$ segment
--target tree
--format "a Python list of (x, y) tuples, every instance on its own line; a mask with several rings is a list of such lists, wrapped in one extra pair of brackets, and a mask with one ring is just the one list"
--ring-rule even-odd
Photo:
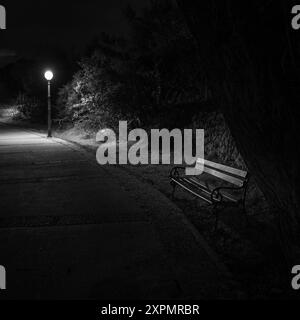
[[(126, 13), (131, 30), (130, 36), (126, 39), (119, 38), (103, 33), (93, 40), (87, 48), (85, 57), (79, 62), (80, 70), (74, 75), (71, 85), (66, 86), (60, 93), (59, 104), (67, 106), (66, 113), (76, 122), (95, 119), (94, 126), (99, 126), (103, 117), (102, 111), (106, 110), (106, 119), (119, 120), (118, 116), (146, 126), (155, 124), (163, 118), (162, 114), (171, 108), (175, 104), (190, 102), (204, 98), (205, 94), (200, 90), (203, 77), (194, 67), (197, 60), (196, 44), (186, 26), (182, 16), (176, 7), (169, 1), (151, 1), (150, 6), (145, 8), (141, 15), (137, 15), (132, 8), (128, 7)], [(102, 120), (102, 125), (106, 124)]]
[(201, 63), (197, 66), (208, 78), (210, 88), (225, 116), (228, 124), (248, 167), (276, 214), (281, 233), (285, 235), (285, 239), (299, 228), (300, 217), (299, 206), (299, 192), (300, 136), (297, 129), (299, 122), (299, 108), (297, 104), (299, 100), (299, 52), (290, 25), (290, 19), (287, 14), (293, 6), (287, 2), (281, 1), (256, 0), (248, 2), (245, 9), (245, 2), (229, 0), (215, 0), (198, 2), (190, 0), (176, 0), (185, 17), (186, 21), (198, 44), (198, 52)]
[(145, 8), (141, 16), (134, 14), (133, 10), (127, 10), (132, 31), (131, 36), (131, 46), (130, 50), (132, 59), (132, 63), (136, 64), (136, 69), (140, 76), (144, 78), (152, 92), (146, 92), (145, 96), (152, 97), (150, 104), (157, 111), (169, 104), (175, 104), (200, 100), (203, 96), (200, 91), (203, 79), (200, 73), (193, 67), (197, 63), (196, 44), (187, 27), (182, 15), (171, 1), (152, 0), (150, 6)]

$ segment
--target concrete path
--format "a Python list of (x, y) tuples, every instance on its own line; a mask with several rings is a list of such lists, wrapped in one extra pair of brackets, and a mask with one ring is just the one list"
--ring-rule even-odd
[(97, 164), (94, 156), (71, 144), (58, 139), (48, 139), (41, 134), (0, 124), (0, 264), (6, 268), (7, 276), (7, 290), (0, 290), (0, 298), (41, 299), (143, 299), (214, 298), (223, 296), (223, 289), (218, 285), (225, 274), (213, 254), (200, 236), (186, 220), (178, 208), (160, 193), (149, 186), (138, 181), (117, 167), (102, 167)]

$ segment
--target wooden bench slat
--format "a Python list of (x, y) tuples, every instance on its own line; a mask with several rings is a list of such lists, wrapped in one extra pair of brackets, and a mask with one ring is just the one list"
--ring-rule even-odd
[(186, 187), (185, 185), (181, 183), (177, 180), (173, 178), (171, 180), (173, 181), (184, 189), (186, 190), (197, 197), (202, 199), (210, 204), (212, 204), (211, 200), (207, 199), (209, 198), (205, 198), (205, 197), (200, 195)]
[(192, 176), (189, 178), (194, 181), (196, 184), (202, 188), (204, 188), (210, 191), (210, 192), (212, 191), (210, 187), (210, 186), (196, 178)]
[[(194, 183), (204, 191), (205, 193), (210, 194), (211, 194), (212, 190), (204, 183), (199, 180), (197, 182), (196, 178), (192, 177), (187, 179), (194, 181)], [(223, 191), (221, 193), (223, 197), (229, 200), (234, 202), (238, 202), (239, 201), (232, 196)], [(185, 180), (187, 180), (186, 178)]]
[(210, 168), (205, 166), (204, 168), (204, 172), (205, 172), (221, 179), (228, 182), (240, 187), (242, 187), (244, 182), (243, 180), (237, 178), (226, 174), (216, 170)]
[(207, 189), (204, 188), (198, 184), (190, 178), (183, 178), (183, 180), (187, 183), (192, 184), (194, 187), (199, 188), (199, 186), (201, 187), (201, 191), (209, 195), (211, 194), (211, 191)]
[(204, 160), (204, 166), (208, 166), (212, 168), (226, 172), (227, 172), (236, 176), (240, 176), (241, 177), (246, 178), (247, 174), (247, 172), (246, 171), (234, 168), (224, 165), (217, 163), (204, 159), (198, 158), (196, 162), (196, 168), (197, 170), (197, 165), (200, 167), (202, 165)]
[(219, 192), (222, 194), (223, 198), (227, 198), (226, 199), (236, 203), (238, 202), (238, 199), (236, 199), (230, 195), (223, 191)]

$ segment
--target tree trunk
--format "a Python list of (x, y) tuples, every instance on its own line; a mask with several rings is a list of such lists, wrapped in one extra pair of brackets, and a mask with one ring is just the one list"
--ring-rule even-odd
[[(197, 41), (199, 53), (202, 63), (199, 67), (209, 80), (209, 88), (221, 108), (238, 147), (252, 175), (277, 215), (280, 227), (286, 235), (291, 235), (299, 226), (300, 217), (298, 196), (300, 189), (299, 179), (300, 145), (298, 128), (299, 114), (299, 108), (296, 104), (299, 98), (298, 87), (300, 83), (291, 54), (294, 40), (286, 26), (290, 22), (287, 17), (282, 15), (282, 5), (265, 0), (247, 2), (247, 8), (230, 0), (206, 1), (201, 4), (188, 0), (177, 0), (178, 5), (181, 9), (186, 19), (188, 27)], [(289, 13), (293, 5), (287, 7)]]

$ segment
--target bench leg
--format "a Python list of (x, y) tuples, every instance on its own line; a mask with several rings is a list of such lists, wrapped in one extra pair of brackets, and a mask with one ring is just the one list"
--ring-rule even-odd
[(173, 201), (175, 197), (175, 192), (177, 184), (172, 181), (171, 184), (172, 188), (172, 192), (171, 197)]
[(219, 218), (220, 208), (219, 210), (218, 204), (214, 204), (213, 210), (215, 217), (214, 233), (215, 232), (216, 232), (218, 228)]
[(246, 226), (250, 225), (249, 224), (249, 221), (247, 213), (246, 208), (245, 200), (243, 200), (242, 204), (242, 208), (245, 219)]
[(247, 184), (244, 190), (244, 192), (242, 200), (242, 208), (245, 218), (246, 226), (250, 225), (249, 224), (248, 215), (247, 216), (246, 205), (246, 197), (248, 188), (248, 184)]
[(216, 232), (218, 228), (219, 218), (219, 211), (218, 211), (214, 214), (216, 215), (215, 219), (215, 223), (214, 230)]

